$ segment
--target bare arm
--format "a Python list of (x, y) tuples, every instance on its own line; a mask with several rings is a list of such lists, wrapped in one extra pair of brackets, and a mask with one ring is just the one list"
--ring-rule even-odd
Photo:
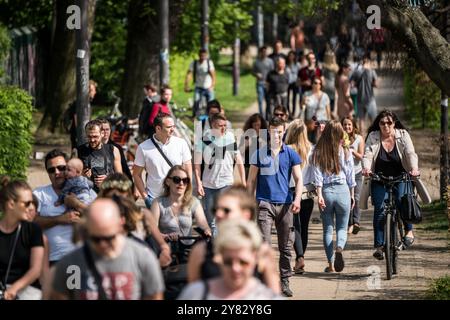
[(144, 199), (148, 196), (147, 195), (145, 188), (144, 182), (142, 178), (142, 173), (144, 169), (144, 167), (139, 167), (141, 166), (134, 165), (133, 168), (133, 176), (136, 188), (143, 199)]
[(191, 180), (192, 182), (192, 165), (191, 160), (184, 162), (182, 166), (187, 172), (188, 176)]
[(184, 88), (185, 86), (185, 92), (189, 92), (189, 84), (191, 81), (192, 75), (192, 71), (188, 70), (188, 72), (186, 74)]
[(202, 183), (201, 176), (201, 165), (199, 164), (194, 164), (195, 178), (196, 178), (197, 186), (197, 191), (199, 196), (205, 196), (205, 194)]
[(364, 155), (364, 151), (365, 145), (364, 141), (361, 136), (361, 141), (358, 147), (358, 150), (352, 150), (353, 154), (354, 157), (359, 160), (363, 160), (362, 159)]
[(298, 213), (300, 209), (301, 198), (303, 189), (303, 182), (302, 173), (300, 167), (300, 165), (295, 165), (292, 169), (292, 174), (296, 185), (295, 190), (295, 196), (294, 200), (292, 204), (292, 209), (294, 213)]
[(254, 166), (256, 165), (251, 165), (250, 168), (248, 177), (247, 182), (247, 187), (251, 195), (252, 193), (252, 196), (255, 192), (256, 186), (256, 182), (258, 171), (258, 167)]
[(43, 264), (44, 252), (44, 246), (31, 247), (30, 262), (30, 267), (26, 273), (20, 278), (16, 281), (6, 290), (5, 294), (6, 300), (14, 300), (18, 292), (26, 287), (38, 279), (41, 273)]
[(150, 210), (144, 208), (142, 209), (144, 213), (144, 217), (147, 228), (147, 233), (150, 234), (160, 247), (161, 252), (159, 256), (159, 259), (161, 267), (168, 266), (171, 262), (172, 258), (171, 257), (171, 252), (170, 247), (165, 241), (161, 233), (158, 228), (158, 224), (155, 221)]
[(246, 185), (245, 169), (244, 165), (243, 160), (239, 152), (237, 152), (236, 157), (236, 163), (238, 170), (239, 175), (241, 182), (245, 187)]
[(123, 169), (122, 167), (120, 153), (117, 147), (114, 147), (114, 171), (119, 173), (123, 173)]
[(212, 82), (211, 88), (212, 90), (215, 86), (216, 82), (216, 74), (215, 70), (211, 70), (210, 73), (211, 74)]
[(65, 213), (58, 216), (48, 217), (39, 216), (39, 215), (35, 217), (34, 222), (38, 224), (42, 229), (48, 229), (58, 225), (65, 224), (69, 224), (79, 222), (80, 218), (80, 213), (76, 211), (70, 210), (66, 212)]
[(212, 234), (205, 215), (203, 209), (203, 207), (199, 204), (196, 209), (194, 215), (197, 225), (203, 229), (206, 235), (207, 235), (211, 236)]

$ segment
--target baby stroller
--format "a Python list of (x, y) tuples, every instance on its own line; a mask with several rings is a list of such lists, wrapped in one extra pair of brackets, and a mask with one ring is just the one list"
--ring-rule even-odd
[(202, 229), (198, 228), (194, 229), (201, 235), (197, 236), (181, 236), (175, 241), (169, 241), (169, 245), (171, 246), (172, 258), (172, 263), (167, 267), (162, 270), (165, 283), (165, 287), (164, 300), (175, 300), (187, 284), (187, 264), (189, 255), (192, 248), (197, 242), (203, 240), (208, 241), (211, 239), (204, 234)]

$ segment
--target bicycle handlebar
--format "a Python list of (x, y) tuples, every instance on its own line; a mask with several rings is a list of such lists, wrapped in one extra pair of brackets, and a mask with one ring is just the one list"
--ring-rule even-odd
[(392, 184), (397, 183), (402, 181), (406, 181), (411, 176), (407, 173), (403, 173), (400, 175), (394, 177), (392, 176), (385, 176), (381, 174), (371, 173), (370, 176), (371, 180), (376, 181), (378, 181), (384, 183), (390, 183)]

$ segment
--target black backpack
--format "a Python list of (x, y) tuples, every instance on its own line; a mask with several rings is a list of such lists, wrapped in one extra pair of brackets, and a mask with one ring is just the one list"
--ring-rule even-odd
[(149, 123), (149, 118), (154, 106), (154, 101), (150, 100), (146, 98), (143, 103), (143, 104), (142, 108), (139, 114), (139, 126), (138, 131), (139, 135), (144, 136), (149, 135), (151, 128), (151, 127)]

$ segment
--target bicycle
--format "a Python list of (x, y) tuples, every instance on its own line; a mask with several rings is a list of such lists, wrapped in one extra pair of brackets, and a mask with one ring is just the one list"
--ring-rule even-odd
[(393, 195), (393, 187), (400, 182), (406, 182), (409, 176), (406, 172), (396, 177), (379, 175), (375, 173), (371, 173), (370, 176), (372, 181), (382, 182), (388, 191), (388, 198), (384, 200), (385, 204), (384, 210), (385, 212), (384, 241), (385, 239), (384, 248), (386, 266), (387, 280), (391, 280), (392, 276), (393, 275), (397, 274), (398, 251), (407, 249), (402, 240), (404, 236), (403, 223), (398, 209), (397, 209)]
[(181, 138), (183, 138), (187, 143), (191, 151), (193, 150), (194, 138), (194, 132), (187, 126), (185, 122), (180, 119), (186, 116), (185, 115), (187, 110), (187, 109), (182, 107), (178, 107), (176, 104), (172, 104), (171, 107), (171, 111), (173, 115), (175, 124), (177, 131)]

